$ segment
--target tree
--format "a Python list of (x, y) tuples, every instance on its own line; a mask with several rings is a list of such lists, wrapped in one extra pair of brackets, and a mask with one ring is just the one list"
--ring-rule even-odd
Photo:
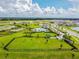
[(45, 39), (46, 39), (46, 43), (48, 43), (48, 41), (51, 36), (50, 34), (46, 34)]

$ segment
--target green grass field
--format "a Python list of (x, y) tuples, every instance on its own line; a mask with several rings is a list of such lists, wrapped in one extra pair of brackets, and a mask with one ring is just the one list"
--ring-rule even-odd
[[(32, 32), (32, 29), (36, 28), (40, 28), (41, 26), (39, 24), (39, 22), (38, 22), (30, 24), (29, 23), (27, 24), (9, 24), (9, 23), (5, 21), (3, 22), (1, 21), (2, 24), (0, 24), (1, 26), (10, 25), (14, 25), (18, 28), (25, 28), (21, 31), (15, 32), (10, 33), (12, 32), (10, 31), (11, 29), (5, 31), (1, 31), (0, 34), (0, 59), (78, 59), (79, 57), (79, 53), (78, 51), (74, 51), (70, 49), (73, 48), (65, 42), (63, 41), (65, 40), (59, 40), (55, 37), (58, 35), (54, 32), (51, 32), (49, 29), (49, 32)], [(71, 39), (73, 40), (77, 39), (78, 39), (78, 38), (71, 36), (70, 40)], [(8, 50), (4, 49), (5, 46)], [(33, 21), (29, 21), (27, 22), (31, 22)], [(43, 21), (44, 22), (40, 22), (41, 23), (45, 22)], [(11, 22), (13, 22), (12, 20)], [(18, 22), (17, 20), (16, 22)], [(47, 20), (46, 22), (48, 22)], [(14, 29), (16, 29), (15, 27)], [(62, 44), (62, 48), (61, 46)], [(14, 41), (11, 41), (12, 40)]]

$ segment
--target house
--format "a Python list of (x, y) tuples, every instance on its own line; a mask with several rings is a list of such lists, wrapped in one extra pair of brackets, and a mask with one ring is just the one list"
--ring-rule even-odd
[(48, 32), (48, 30), (43, 28), (36, 28), (31, 30), (34, 32)]
[(49, 25), (47, 24), (40, 24), (41, 27), (45, 28), (49, 28)]

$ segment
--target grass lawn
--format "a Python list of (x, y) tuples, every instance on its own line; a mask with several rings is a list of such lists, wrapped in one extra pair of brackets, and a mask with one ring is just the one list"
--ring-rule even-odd
[(9, 35), (1, 37), (0, 38), (0, 43), (3, 43), (3, 46), (7, 44), (10, 40), (17, 37), (20, 37), (26, 34), (23, 33), (23, 30), (22, 32), (16, 33)]
[[(22, 24), (18, 24), (18, 23), (14, 25), (17, 26), (19, 28), (24, 28), (24, 30), (22, 31), (17, 32), (10, 34), (7, 33), (9, 32), (1, 32), (0, 34), (2, 34), (5, 36), (1, 36), (0, 39), (0, 59), (79, 59), (79, 52), (77, 51), (71, 51), (71, 49), (72, 47), (68, 45), (68, 44), (63, 41), (65, 40), (59, 40), (56, 38), (57, 34), (49, 31), (50, 32), (32, 32), (32, 29), (37, 28), (41, 28), (41, 25), (40, 27), (39, 22), (35, 22), (35, 23)], [(2, 24), (0, 24), (1, 26), (10, 25), (8, 21), (2, 21), (4, 22), (0, 22)], [(16, 39), (12, 41), (7, 47), (8, 51), (4, 50), (3, 47), (9, 43), (14, 37)], [(79, 39), (77, 38), (72, 36), (70, 39), (74, 41), (75, 39)], [(46, 23), (49, 21), (40, 21), (40, 23), (46, 22)], [(60, 48), (62, 44), (62, 48), (60, 50)], [(71, 30), (69, 28), (65, 28), (67, 29)], [(27, 21), (30, 22), (34, 22), (32, 21)], [(60, 27), (63, 29), (63, 26)], [(16, 21), (11, 21), (14, 22)], [(17, 20), (16, 22), (18, 22)], [(19, 22), (21, 22), (20, 20)], [(64, 27), (66, 27), (65, 25)]]
[[(0, 53), (0, 58), (3, 59), (78, 59), (79, 57), (79, 53), (78, 52), (68, 51), (61, 51), (58, 50), (54, 51), (31, 51), (27, 52), (29, 51), (25, 52), (12, 52), (4, 53)], [(74, 53), (74, 57), (73, 55)]]
[(72, 48), (70, 46), (63, 41), (58, 40), (54, 38), (50, 39), (48, 39), (48, 43), (45, 38), (33, 38), (23, 37), (21, 38), (16, 38), (8, 47), (8, 49), (15, 49), (13, 50), (18, 49), (22, 49), (20, 50), (25, 49), (52, 49), (56, 48), (54, 49), (60, 48), (60, 45), (63, 44), (63, 48)]

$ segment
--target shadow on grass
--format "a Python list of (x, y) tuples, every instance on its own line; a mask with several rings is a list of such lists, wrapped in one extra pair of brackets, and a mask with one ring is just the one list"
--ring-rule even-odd
[[(33, 52), (44, 51), (73, 51), (70, 49), (8, 49), (9, 52), (28, 52), (35, 51)], [(78, 52), (79, 52), (79, 50), (76, 51)], [(75, 51), (77, 50), (73, 50)]]

